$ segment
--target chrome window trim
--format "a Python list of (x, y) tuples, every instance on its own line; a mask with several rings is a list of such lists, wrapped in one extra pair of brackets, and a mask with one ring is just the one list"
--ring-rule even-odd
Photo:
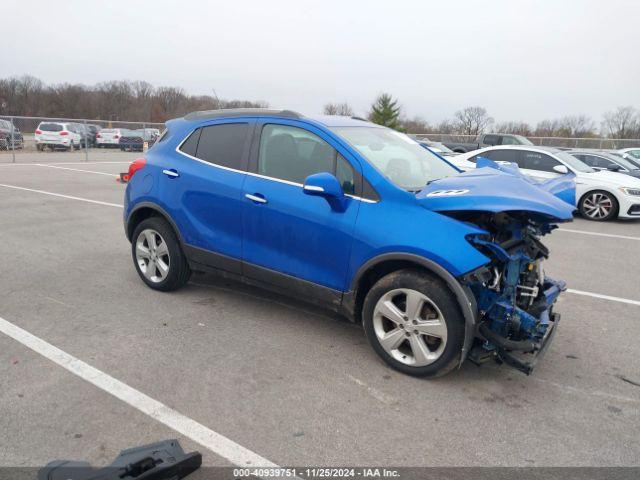
[[(190, 155), (180, 150), (181, 147), (195, 130), (193, 128), (178, 145), (175, 149), (176, 152), (190, 159), (212, 167), (221, 169), (237, 173), (248, 175), (255, 177), (273, 181), (293, 186), (304, 188), (304, 185), (299, 183), (267, 176), (251, 172), (240, 170), (206, 161)], [(345, 193), (345, 196), (366, 203), (370, 203), (372, 204), (379, 203), (379, 201), (369, 199)], [(203, 127), (195, 127), (199, 129)]]

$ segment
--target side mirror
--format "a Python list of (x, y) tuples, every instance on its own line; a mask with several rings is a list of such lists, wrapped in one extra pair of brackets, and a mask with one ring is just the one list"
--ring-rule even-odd
[(557, 173), (563, 174), (568, 174), (569, 172), (568, 168), (564, 165), (555, 165), (553, 168), (553, 170)]
[(345, 206), (346, 197), (338, 179), (333, 174), (326, 172), (309, 175), (304, 181), (303, 192), (308, 195), (324, 197), (333, 209), (336, 210), (343, 211)]
[(616, 172), (620, 171), (622, 168), (621, 166), (617, 164), (613, 164), (608, 167), (607, 170), (611, 171)]

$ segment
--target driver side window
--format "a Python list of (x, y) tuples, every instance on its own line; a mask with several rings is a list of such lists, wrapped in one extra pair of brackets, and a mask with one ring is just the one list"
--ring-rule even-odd
[(268, 124), (263, 127), (260, 142), (260, 148), (258, 162), (258, 174), (299, 184), (303, 184), (305, 179), (310, 175), (322, 172), (335, 172), (335, 165), (337, 154), (336, 150), (314, 134), (300, 128), (282, 125)]
[(362, 177), (356, 173), (350, 163), (332, 147), (316, 135), (303, 129), (284, 125), (268, 124), (262, 128), (258, 161), (258, 173), (268, 177), (284, 180), (302, 185), (308, 176), (316, 173), (327, 172), (334, 174), (340, 183), (345, 194), (358, 195), (362, 182)]

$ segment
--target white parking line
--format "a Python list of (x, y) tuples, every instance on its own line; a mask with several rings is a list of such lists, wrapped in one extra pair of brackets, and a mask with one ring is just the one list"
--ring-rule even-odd
[(47, 195), (68, 199), (90, 203), (119, 208), (124, 208), (123, 205), (106, 202), (99, 201), (85, 198), (66, 195), (45, 191), (17, 186), (14, 185), (0, 184), (0, 187), (2, 187), (24, 191), (32, 192)]
[(632, 240), (640, 241), (640, 237), (626, 236), (625, 235), (611, 234), (595, 232), (577, 230), (562, 228), (555, 230), (556, 231), (572, 233), (588, 235), (605, 237)]
[(195, 442), (203, 446), (237, 466), (253, 466), (275, 468), (279, 467), (263, 457), (171, 408), (92, 366), (63, 351), (23, 329), (0, 317), (0, 331), (6, 335), (65, 369), (102, 390), (110, 394)]
[(640, 306), (640, 301), (618, 297), (589, 292), (579, 290), (571, 289), (567, 289), (568, 294), (569, 293), (601, 299), (623, 303)]
[(58, 169), (79, 172), (86, 173), (90, 173), (104, 175), (117, 178), (120, 176), (119, 175), (108, 173), (82, 169), (70, 168), (55, 165), (51, 164), (35, 164), (35, 165), (43, 167)]

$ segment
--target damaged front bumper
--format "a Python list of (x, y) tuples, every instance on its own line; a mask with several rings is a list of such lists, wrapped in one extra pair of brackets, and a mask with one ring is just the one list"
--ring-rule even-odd
[[(480, 348), (489, 352), (493, 351), (493, 355), (497, 361), (502, 362), (528, 375), (532, 373), (537, 362), (544, 356), (556, 333), (561, 316), (553, 311), (553, 307), (560, 293), (566, 289), (566, 283), (552, 280), (547, 278), (545, 282), (545, 289), (540, 297), (546, 307), (540, 312), (536, 322), (540, 331), (544, 332), (541, 337), (535, 339), (515, 341), (507, 339), (492, 331), (486, 323), (480, 324), (478, 331), (480, 338), (484, 341)], [(474, 351), (476, 355), (482, 352)], [(474, 360), (472, 354), (469, 359)]]
[(467, 357), (473, 362), (479, 364), (491, 359), (504, 363), (526, 374), (530, 375), (539, 359), (543, 357), (556, 333), (560, 317), (553, 309), (558, 297), (566, 288), (565, 282), (554, 280), (543, 275), (542, 261), (548, 257), (548, 250), (539, 242), (536, 229), (516, 235), (516, 240), (500, 243), (480, 238), (469, 239), (492, 259), (492, 263), (467, 275), (462, 281), (471, 291), (477, 304), (478, 318), (475, 342)]

